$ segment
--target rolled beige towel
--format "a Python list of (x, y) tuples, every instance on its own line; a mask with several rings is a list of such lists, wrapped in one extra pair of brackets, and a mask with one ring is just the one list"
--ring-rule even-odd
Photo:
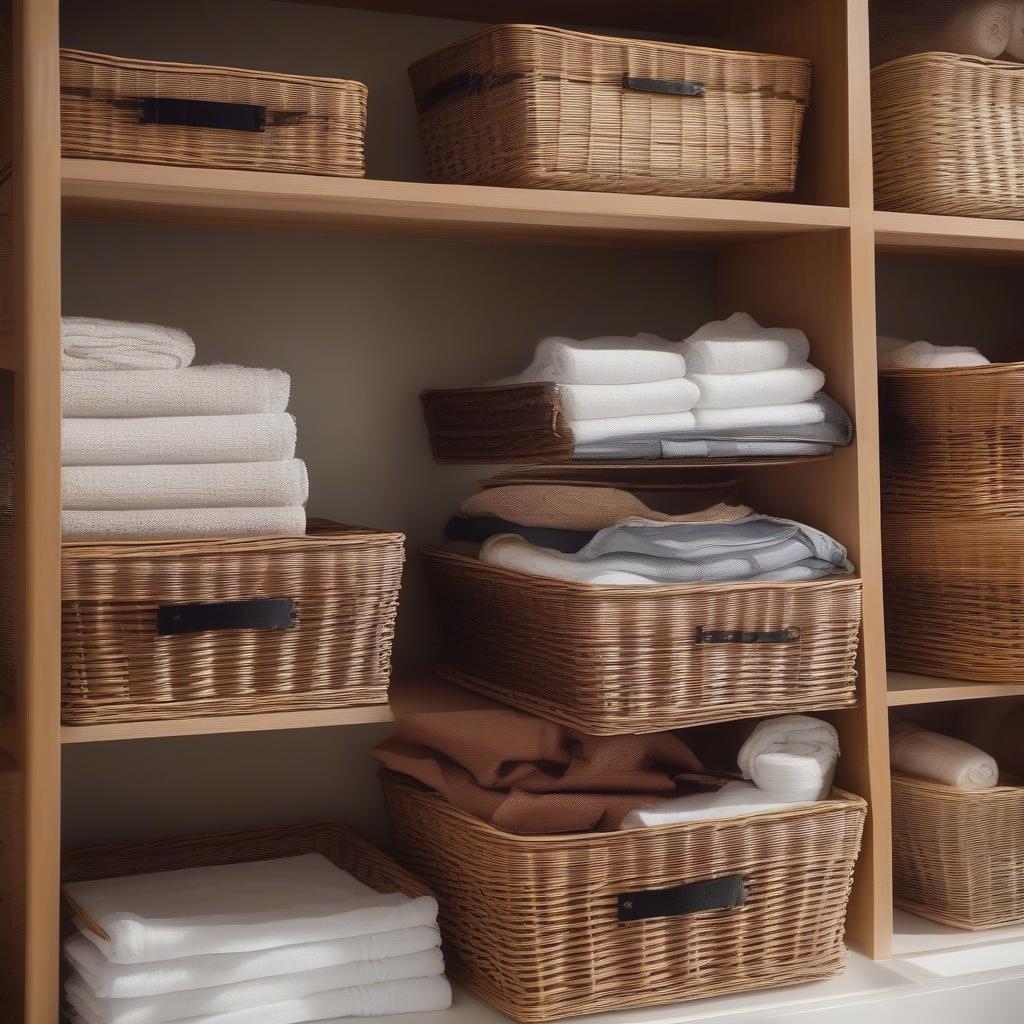
[(1011, 28), (1015, 12), (1013, 0), (973, 0), (958, 5), (943, 25), (939, 34), (937, 49), (955, 53), (975, 55), (990, 58), (997, 58), (1006, 52), (1011, 40)]
[(999, 768), (994, 758), (978, 748), (962, 740), (923, 730), (917, 725), (907, 722), (895, 726), (890, 737), (890, 754), (891, 766), (898, 771), (910, 776), (944, 784), (964, 791), (977, 791), (995, 787), (999, 780)]
[(897, 0), (884, 7), (872, 21), (871, 60), (873, 66), (910, 54), (933, 51), (951, 52), (994, 59), (1005, 53), (1011, 42), (1015, 0)]
[(1010, 36), (1005, 56), (1011, 59), (1024, 62), (1024, 0), (1014, 0), (1011, 19)]

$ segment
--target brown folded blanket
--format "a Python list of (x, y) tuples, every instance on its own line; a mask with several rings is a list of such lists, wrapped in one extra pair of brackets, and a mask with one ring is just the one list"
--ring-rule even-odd
[(629, 810), (652, 807), (668, 797), (720, 788), (724, 781), (705, 773), (699, 760), (685, 743), (670, 732), (637, 736), (591, 737), (525, 713), (507, 709), (418, 714), (402, 723), (401, 732), (378, 745), (372, 753), (387, 768), (411, 777), (442, 794), (452, 804), (508, 833), (537, 834), (616, 830)]

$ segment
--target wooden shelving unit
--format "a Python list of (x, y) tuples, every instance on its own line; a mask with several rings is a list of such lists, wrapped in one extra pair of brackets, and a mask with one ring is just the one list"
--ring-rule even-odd
[(889, 672), (888, 678), (889, 706), (894, 707), (988, 698), (1024, 696), (1024, 684), (998, 683), (983, 683), (911, 674), (900, 672)]

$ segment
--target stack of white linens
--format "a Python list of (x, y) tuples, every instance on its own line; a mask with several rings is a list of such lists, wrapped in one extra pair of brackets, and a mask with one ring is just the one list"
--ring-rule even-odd
[(880, 370), (907, 369), (943, 369), (971, 367), (989, 365), (991, 361), (973, 346), (939, 346), (923, 340), (914, 342), (896, 337), (879, 335), (877, 339), (878, 353), (878, 366)]
[(445, 977), (434, 898), (376, 893), (317, 853), (280, 859), (138, 875), (65, 885), (65, 894), (76, 915), (79, 931), (64, 942), (69, 971), (64, 986), (68, 1017), (76, 1024), (288, 1024), (439, 1010), (450, 1007), (451, 989)]
[(286, 412), (291, 381), (284, 371), (226, 365), (192, 366), (196, 347), (187, 333), (174, 328), (67, 316), (62, 321), (62, 438), (63, 532), (65, 539), (139, 539), (157, 537), (300, 535), (304, 532), (308, 481), (304, 462), (295, 458), (296, 432), (294, 418)]

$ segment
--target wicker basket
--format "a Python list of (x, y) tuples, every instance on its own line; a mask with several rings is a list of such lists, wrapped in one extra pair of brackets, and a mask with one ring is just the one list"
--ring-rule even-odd
[(935, 52), (912, 55), (882, 65), (872, 71), (872, 97), (876, 206), (885, 210), (1013, 219), (1024, 217), (1024, 142), (1020, 130), (1020, 114), (1024, 99), (1024, 64)]
[(1024, 922), (1024, 787), (1005, 785), (987, 791), (967, 792), (931, 782), (895, 775), (892, 781), (893, 799), (894, 891), (896, 904), (921, 917), (958, 928), (978, 930)]
[(445, 646), (441, 675), (492, 698), (593, 735), (653, 732), (731, 719), (847, 707), (856, 704), (855, 664), (860, 624), (861, 582), (849, 577), (802, 583), (754, 583), (690, 584), (658, 587), (579, 584), (521, 573), (450, 553), (426, 552), (423, 559), (442, 622)]
[(64, 544), (62, 564), (62, 716), (65, 723), (77, 725), (211, 715), (336, 708), (387, 702), (391, 649), (404, 556), (402, 535), (333, 525), (313, 526), (306, 537)]
[(410, 68), (429, 173), (435, 180), (487, 185), (675, 195), (759, 198), (793, 191), (800, 138), (808, 102), (811, 65), (802, 59), (600, 36), (527, 25), (505, 25), (489, 28), (417, 62)]
[(278, 74), (230, 68), (134, 60), (68, 49), (61, 49), (61, 143), (63, 156), (189, 166), (363, 177), (367, 89), (359, 82)]
[[(542, 1022), (579, 1014), (681, 1001), (719, 994), (791, 985), (841, 973), (846, 965), (843, 938), (846, 907), (866, 813), (864, 800), (838, 792), (813, 807), (753, 817), (615, 832), (536, 837), (505, 834), (445, 802), (440, 796), (403, 777), (385, 773), (385, 788), (400, 859), (438, 894), (449, 973), (505, 1013), (522, 1022)], [(708, 910), (687, 914), (684, 904), (703, 895)], [(720, 880), (696, 890), (693, 883)]]

